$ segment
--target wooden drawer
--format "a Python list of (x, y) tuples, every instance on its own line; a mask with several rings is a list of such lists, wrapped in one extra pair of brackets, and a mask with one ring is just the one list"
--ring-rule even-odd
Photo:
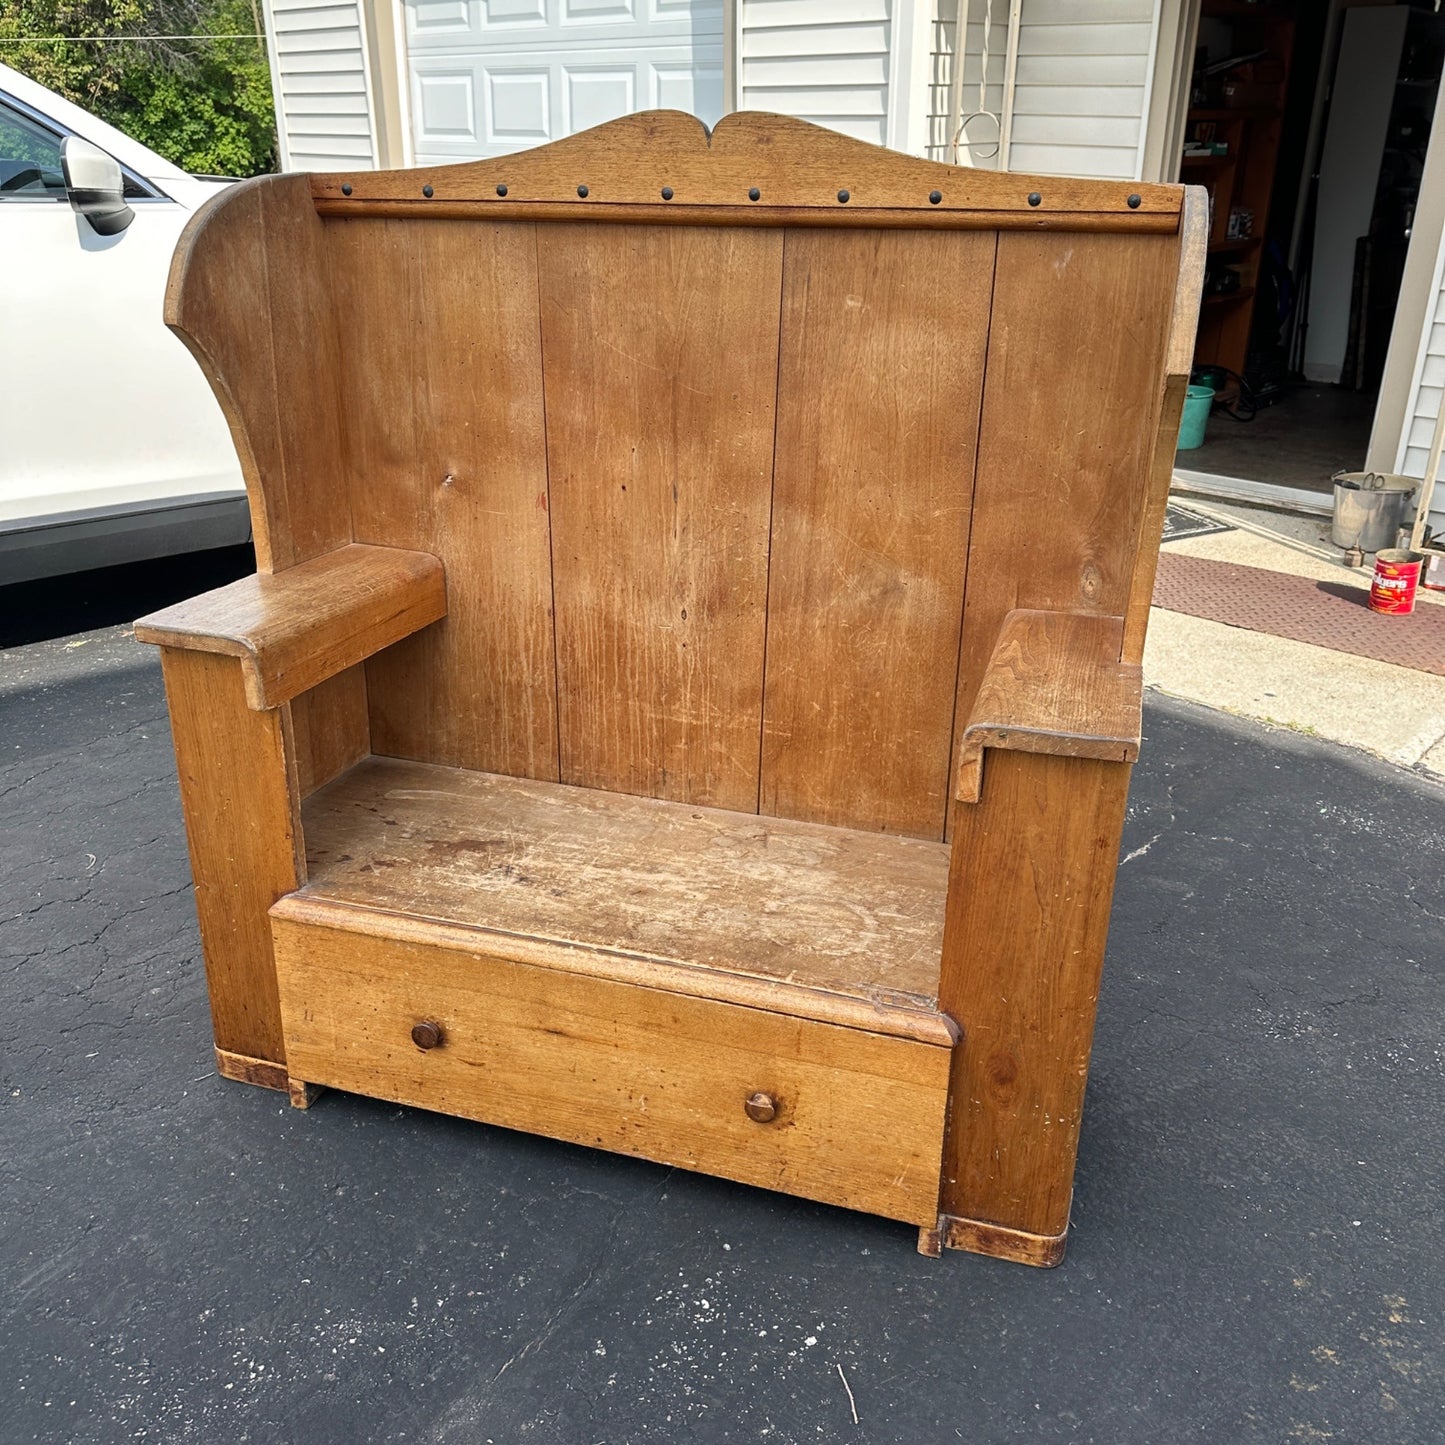
[[(272, 915), (288, 1071), (292, 1078), (654, 1160), (921, 1225), (936, 1223), (950, 1052), (949, 1047), (495, 956), (489, 938), (468, 943), (459, 930), (347, 907), (325, 907), (284, 899)], [(424, 1051), (409, 1036), (419, 1021), (435, 1021), (443, 1033), (441, 1045)], [(758, 1123), (743, 1106), (757, 1092), (776, 1100), (775, 1118)]]

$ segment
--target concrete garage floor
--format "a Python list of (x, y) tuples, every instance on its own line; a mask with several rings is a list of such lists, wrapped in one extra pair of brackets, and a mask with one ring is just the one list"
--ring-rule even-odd
[(623, 1159), (332, 1093), (309, 1112), (213, 1076), (193, 905), (155, 654), (110, 628), (0, 652), (0, 1339), (0, 1438), (17, 1442), (549, 1442), (808, 1441), (949, 1442), (1430, 1442), (1445, 1436), (1445, 1265), (1440, 1163), (1445, 1154), (1445, 791), (1352, 751), (1168, 701), (1150, 700), (1119, 878), (1067, 1261), (1050, 1273), (959, 1254), (920, 1259), (911, 1228)]
[(1217, 411), (1210, 416), (1203, 447), (1179, 453), (1177, 465), (1191, 470), (1318, 491), (1332, 496), (1332, 477), (1336, 471), (1362, 470), (1376, 403), (1376, 396), (1322, 384), (1305, 384), (1290, 390), (1279, 402), (1261, 409), (1252, 421), (1242, 424)]

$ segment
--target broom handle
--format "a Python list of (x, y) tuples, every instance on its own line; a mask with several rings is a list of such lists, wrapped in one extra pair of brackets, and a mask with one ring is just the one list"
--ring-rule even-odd
[(1437, 412), (1433, 434), (1422, 481), (1415, 520), (1411, 535), (1411, 550), (1418, 550), (1422, 543), (1426, 522), (1432, 502), (1442, 454), (1445, 449), (1445, 391), (1442, 391), (1442, 400)]

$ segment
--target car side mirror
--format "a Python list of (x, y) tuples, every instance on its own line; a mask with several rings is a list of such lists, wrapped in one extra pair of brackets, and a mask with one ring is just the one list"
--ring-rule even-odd
[(62, 167), (69, 201), (74, 211), (86, 218), (96, 233), (102, 236), (112, 236), (124, 231), (134, 219), (134, 212), (124, 200), (122, 170), (115, 159), (89, 142), (74, 136), (66, 136), (62, 142), (61, 153)]

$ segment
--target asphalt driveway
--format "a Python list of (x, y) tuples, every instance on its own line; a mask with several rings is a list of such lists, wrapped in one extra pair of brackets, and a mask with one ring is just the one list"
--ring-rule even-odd
[(156, 656), (111, 628), (0, 651), (0, 1440), (86, 1442), (672, 1442), (676, 1441), (1431, 1442), (1445, 1438), (1445, 1208), (1445, 792), (1430, 782), (1339, 748), (1156, 699), (1149, 705), (1117, 892), (1067, 1262), (1049, 1273), (958, 1254), (920, 1259), (910, 1228), (665, 1169), (332, 1092), (305, 1115), (275, 1095), (214, 1077), (189, 876)]

